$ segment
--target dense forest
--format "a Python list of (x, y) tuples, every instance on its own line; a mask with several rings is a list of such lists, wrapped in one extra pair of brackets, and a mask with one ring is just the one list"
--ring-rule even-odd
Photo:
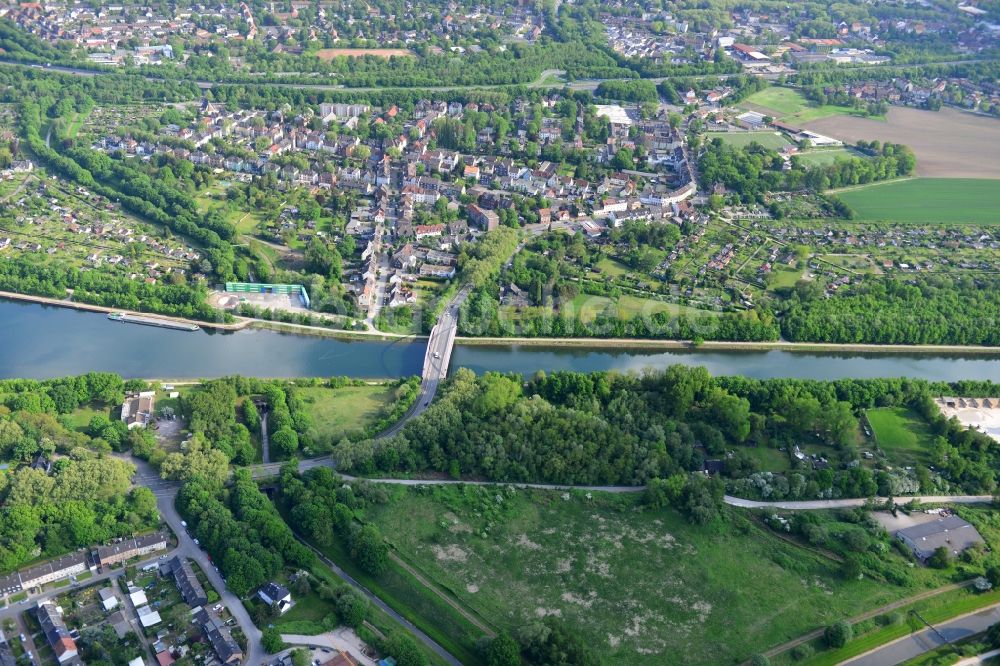
[(807, 284), (798, 285), (791, 293), (787, 309), (780, 320), (783, 337), (795, 341), (817, 341), (839, 343), (975, 345), (998, 346), (1000, 340), (1000, 280), (985, 275), (962, 277), (926, 277), (907, 279), (869, 279), (832, 298), (825, 298), (821, 289)]
[(201, 478), (190, 481), (183, 486), (177, 498), (178, 509), (190, 524), (192, 533), (210, 554), (226, 579), (226, 586), (241, 597), (274, 577), (287, 566), (306, 567), (315, 559), (313, 553), (298, 541), (278, 513), (272, 502), (261, 492), (247, 470), (237, 470), (231, 485), (225, 488)]
[[(674, 367), (640, 376), (541, 372), (525, 384), (518, 376), (489, 373), (479, 377), (464, 369), (456, 372), (443, 389), (441, 396), (422, 417), (408, 424), (399, 436), (385, 440), (342, 443), (334, 452), (342, 469), (365, 473), (445, 472), (456, 478), (477, 477), (503, 481), (523, 481), (589, 485), (646, 483), (652, 479), (688, 478), (689, 473), (704, 469), (708, 460), (721, 460), (721, 472), (730, 488), (746, 495), (799, 498), (868, 496), (897, 487), (912, 472), (859, 465), (859, 410), (875, 406), (908, 405), (930, 417), (929, 397), (955, 388), (907, 380), (842, 380), (828, 382), (711, 377), (703, 368)], [(947, 460), (947, 446), (962, 452), (963, 468), (939, 468), (936, 476), (912, 471), (928, 489), (993, 492), (1000, 454), (993, 439), (944, 420), (933, 426), (942, 440), (942, 460)], [(787, 476), (764, 471), (748, 449), (763, 447), (787, 451), (806, 443), (817, 446), (830, 462), (820, 467), (809, 461), (789, 460), (793, 470)], [(997, 394), (998, 386), (987, 384), (960, 388), (988, 395)]]

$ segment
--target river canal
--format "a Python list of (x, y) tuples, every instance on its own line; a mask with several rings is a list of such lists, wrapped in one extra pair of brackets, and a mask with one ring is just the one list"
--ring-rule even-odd
[[(289, 334), (256, 328), (232, 333), (206, 330), (191, 333), (109, 321), (104, 314), (0, 299), (0, 377), (44, 378), (110, 370), (126, 377), (206, 378), (232, 374), (266, 377), (328, 376), (341, 375), (374, 379), (420, 374), (424, 343), (372, 340), (348, 340)], [(677, 363), (705, 366), (713, 375), (738, 374), (759, 378), (792, 377), (821, 379), (906, 376), (935, 380), (1000, 379), (1000, 349), (996, 356), (887, 353), (825, 353), (778, 351), (633, 350), (617, 349), (553, 348), (527, 346), (459, 346), (455, 349), (451, 368), (468, 367), (478, 372), (497, 370), (530, 374), (540, 369), (588, 371), (608, 370), (629, 371), (663, 367)]]

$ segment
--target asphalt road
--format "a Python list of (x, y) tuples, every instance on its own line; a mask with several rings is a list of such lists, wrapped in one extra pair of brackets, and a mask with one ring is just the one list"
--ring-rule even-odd
[(446, 377), (457, 331), (458, 310), (472, 289), (468, 286), (463, 286), (447, 304), (429, 336), (423, 364), (421, 383), (417, 398), (411, 408), (401, 420), (380, 434), (379, 438), (390, 437), (400, 432), (407, 422), (424, 412), (433, 400), (440, 384)]
[(221, 600), (236, 620), (247, 640), (247, 651), (244, 662), (250, 666), (258, 666), (264, 663), (267, 653), (261, 642), (261, 632), (254, 624), (248, 612), (240, 599), (228, 589), (224, 581), (209, 559), (207, 553), (194, 544), (193, 540), (185, 527), (181, 524), (182, 520), (174, 505), (180, 484), (162, 480), (157, 473), (148, 463), (140, 459), (131, 459), (137, 470), (134, 482), (138, 485), (143, 485), (153, 490), (161, 517), (177, 536), (179, 546), (174, 553), (195, 561), (199, 565), (214, 588), (219, 592)]
[[(868, 498), (851, 498), (824, 500), (790, 501), (782, 501), (772, 502), (748, 500), (726, 495), (725, 502), (730, 505), (743, 508), (772, 508), (788, 510), (817, 510), (854, 507), (863, 506), (868, 502)], [(987, 503), (992, 502), (992, 495), (951, 495), (949, 496), (927, 496), (899, 497), (893, 498), (899, 503), (906, 503), (913, 500), (923, 504), (964, 504)], [(875, 498), (876, 503), (884, 502), (889, 498)]]
[(1000, 603), (982, 610), (936, 625), (934, 629), (927, 629), (882, 646), (856, 658), (843, 662), (840, 666), (890, 666), (901, 663), (941, 646), (987, 630), (990, 626), (1000, 621)]

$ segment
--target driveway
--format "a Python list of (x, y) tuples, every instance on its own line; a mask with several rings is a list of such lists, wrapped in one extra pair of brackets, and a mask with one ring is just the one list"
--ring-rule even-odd
[(334, 650), (341, 650), (348, 653), (361, 664), (368, 666), (377, 666), (377, 662), (364, 654), (363, 650), (364, 644), (350, 627), (342, 627), (333, 631), (311, 636), (305, 635), (283, 634), (282, 638), (284, 642), (291, 645), (326, 648)]

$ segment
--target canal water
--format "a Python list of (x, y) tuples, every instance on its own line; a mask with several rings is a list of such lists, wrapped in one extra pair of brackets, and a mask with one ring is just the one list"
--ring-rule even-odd
[[(112, 371), (127, 377), (207, 378), (233, 374), (266, 377), (325, 376), (343, 375), (366, 378), (390, 378), (420, 373), (425, 344), (393, 341), (355, 341), (289, 334), (265, 330), (184, 332), (110, 321), (104, 314), (0, 299), (0, 377), (44, 378), (80, 374), (90, 371)], [(480, 373), (488, 370), (513, 371), (529, 375), (540, 369), (588, 371), (606, 370), (637, 371), (680, 363), (705, 366), (713, 375), (740, 374), (757, 378), (790, 377), (822, 379), (908, 376), (935, 380), (986, 379), (1000, 380), (1000, 349), (996, 356), (966, 355), (805, 353), (784, 351), (616, 350), (519, 346), (460, 346), (456, 346), (450, 368), (468, 367)]]

